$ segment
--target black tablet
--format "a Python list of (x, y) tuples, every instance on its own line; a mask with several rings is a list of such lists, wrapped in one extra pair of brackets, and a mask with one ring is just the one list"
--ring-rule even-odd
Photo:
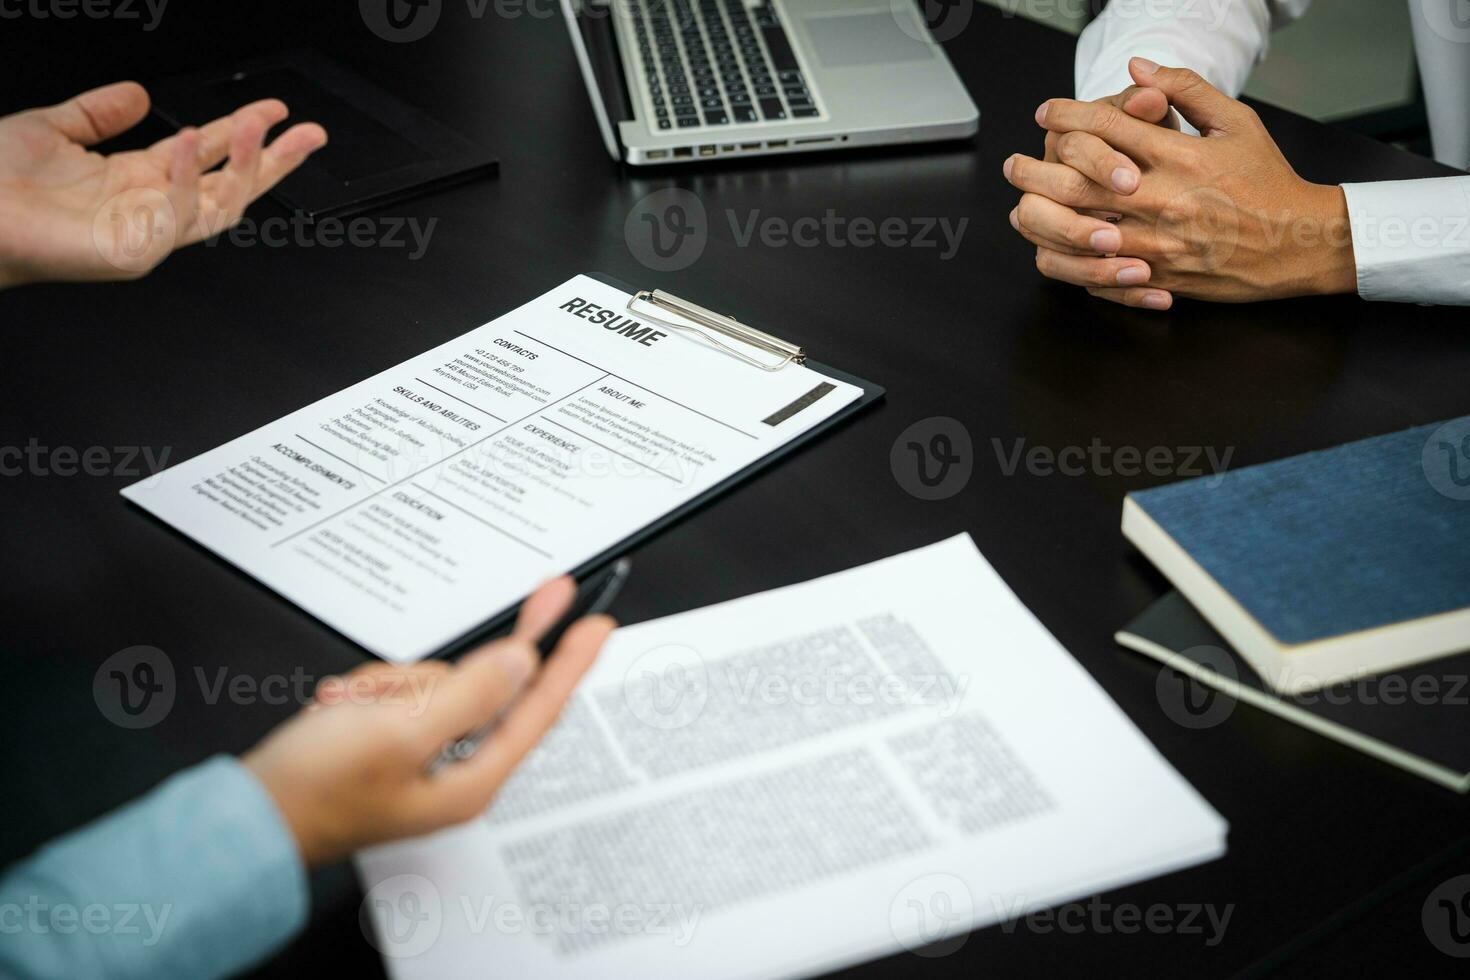
[(497, 174), (499, 162), (489, 152), (338, 63), (309, 50), (298, 50), (212, 72), (163, 79), (150, 85), (155, 112), (170, 126), (199, 125), (258, 99), (279, 98), (290, 107), (290, 117), (276, 128), (278, 132), (300, 121), (316, 121), (328, 131), (329, 142), (269, 194), (281, 204), (314, 220), (327, 216), (345, 217), (475, 178)]

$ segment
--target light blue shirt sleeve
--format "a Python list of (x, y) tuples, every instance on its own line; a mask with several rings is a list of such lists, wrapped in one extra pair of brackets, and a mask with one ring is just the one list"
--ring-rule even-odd
[(220, 756), (173, 776), (145, 796), (48, 845), (0, 876), (0, 977), (218, 978), (247, 968), (277, 950), (305, 921), (308, 908), (308, 882), (292, 836), (270, 794), (236, 758)]

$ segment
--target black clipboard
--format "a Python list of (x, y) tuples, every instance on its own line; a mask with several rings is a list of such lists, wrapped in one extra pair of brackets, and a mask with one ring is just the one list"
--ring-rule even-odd
[[(567, 572), (580, 583), (597, 574), (617, 559), (673, 525), (683, 520), (794, 453), (879, 400), (885, 395), (886, 389), (872, 382), (803, 357), (799, 362), (816, 372), (859, 388), (862, 393), (857, 399), (817, 425), (711, 487), (703, 493), (666, 513), (587, 561)], [(507, 630), (518, 614), (522, 604), (518, 602), (426, 656), (425, 659), (449, 657)], [(588, 272), (588, 277), (635, 296), (646, 295), (642, 291), (615, 277), (599, 272)], [(746, 327), (752, 334), (780, 343), (779, 338)], [(717, 341), (714, 346), (725, 346)]]
[[(783, 444), (699, 495), (668, 512), (586, 561), (566, 572), (580, 583), (599, 573), (623, 555), (799, 450), (883, 397), (886, 389), (869, 381), (802, 357), (788, 357), (804, 364), (820, 374), (852, 385), (861, 391), (859, 398), (791, 441)], [(522, 602), (516, 602), (424, 656), (424, 660), (451, 657), (474, 645), (506, 632), (520, 611)], [(244, 573), (250, 582), (305, 614), (316, 624), (376, 657), (372, 652), (249, 572), (159, 517), (148, 512), (150, 517), (208, 555)], [(587, 276), (614, 288), (636, 296), (643, 292), (609, 275), (591, 271)], [(744, 330), (782, 347), (788, 354), (801, 350), (771, 335), (740, 324)], [(716, 340), (714, 346), (725, 347)], [(709, 314), (701, 307), (693, 308)]]

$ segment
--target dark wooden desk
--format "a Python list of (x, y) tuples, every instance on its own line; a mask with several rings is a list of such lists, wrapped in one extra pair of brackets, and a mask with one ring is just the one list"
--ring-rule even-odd
[[(1183, 303), (1166, 316), (1125, 311), (1040, 279), (1005, 218), (1017, 197), (999, 174), (1006, 155), (1041, 143), (1031, 115), (1042, 98), (1070, 92), (1071, 38), (984, 7), (947, 47), (984, 113), (974, 144), (631, 172), (608, 161), (553, 4), (510, 19), (448, 3), (438, 30), (417, 44), (387, 45), (364, 30), (354, 4), (302, 15), (303, 4), (253, 3), (169, 10), (152, 33), (122, 22), (5, 22), (5, 112), (123, 77), (151, 77), (290, 45), (314, 44), (499, 152), (502, 176), (389, 209), (391, 215), (439, 221), (423, 258), (386, 248), (192, 247), (135, 285), (35, 287), (0, 295), (0, 445), (169, 448), (179, 461), (463, 332), (583, 269), (661, 285), (798, 337), (828, 361), (888, 386), (887, 403), (645, 547), (617, 611), (632, 622), (820, 575), (967, 530), (1014, 589), (1165, 754), (1233, 824), (1225, 860), (1104, 896), (1111, 902), (1234, 905), (1225, 941), (1207, 948), (1199, 935), (979, 933), (946, 958), (887, 960), (851, 972), (877, 978), (900, 968), (941, 976), (1228, 975), (1284, 957), (1299, 936), (1328, 935), (1289, 967), (1305, 976), (1330, 967), (1449, 969), (1418, 928), (1418, 908), (1431, 886), (1466, 866), (1435, 857), (1463, 839), (1467, 807), (1461, 798), (1245, 707), (1211, 730), (1186, 731), (1161, 713), (1150, 664), (1113, 646), (1110, 634), (1165, 589), (1117, 531), (1123, 494), (1170, 477), (1006, 475), (994, 446), (1215, 447), (1241, 466), (1470, 411), (1470, 335), (1464, 310), (1371, 306), (1352, 298), (1233, 308)], [(23, 476), (0, 479), (4, 629), (0, 702), (6, 800), (0, 856), (6, 862), (215, 752), (241, 752), (292, 710), (289, 705), (207, 703), (191, 681), (164, 723), (140, 733), (117, 729), (100, 716), (90, 690), (95, 669), (112, 652), (139, 643), (167, 650), (180, 672), (323, 675), (355, 666), (364, 654), (272, 595), (130, 508), (116, 494), (127, 477)], [(829, 209), (844, 217), (969, 219), (958, 255), (944, 262), (936, 249), (739, 246), (725, 215), (820, 219)], [(1262, 113), (1301, 173), (1322, 181), (1438, 175), (1433, 164), (1274, 109)], [(381, 967), (357, 929), (357, 886), (345, 867), (315, 875), (312, 926), (261, 974), (281, 977), (326, 964), (373, 976)], [(640, 197), (670, 185), (698, 194), (712, 220), (704, 256), (681, 272), (654, 275), (630, 254), (623, 223)], [(962, 495), (927, 503), (905, 493), (890, 471), (890, 446), (908, 425), (934, 415), (960, 419), (974, 440), (974, 475)], [(1391, 898), (1358, 920), (1347, 912)], [(284, 213), (263, 202), (254, 218)]]

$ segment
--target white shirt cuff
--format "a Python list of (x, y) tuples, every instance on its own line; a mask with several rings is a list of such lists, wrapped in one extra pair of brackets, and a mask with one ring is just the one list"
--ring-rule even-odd
[(1359, 295), (1368, 300), (1470, 306), (1470, 176), (1343, 185), (1351, 224)]

